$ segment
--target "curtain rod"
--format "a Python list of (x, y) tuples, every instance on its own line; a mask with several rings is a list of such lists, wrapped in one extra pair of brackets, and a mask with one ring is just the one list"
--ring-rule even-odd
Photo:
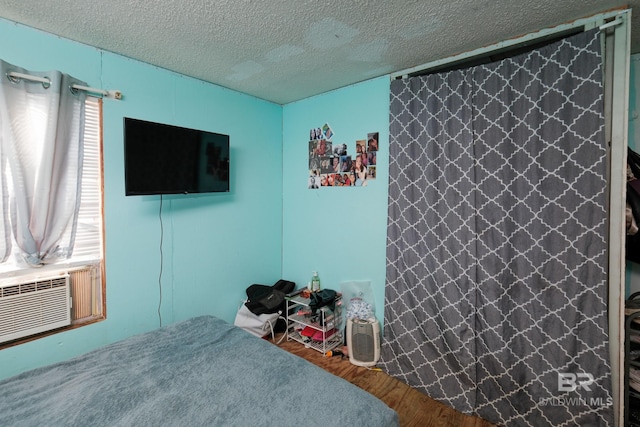
[[(482, 56), (499, 50), (511, 48), (551, 37), (557, 34), (581, 27), (594, 28), (597, 26), (601, 30), (620, 24), (628, 15), (629, 9), (623, 9), (599, 14), (586, 18), (579, 19), (572, 22), (545, 29), (491, 45), (438, 60), (396, 72), (390, 75), (390, 79), (406, 78), (410, 76), (425, 73), (429, 70)], [(608, 19), (612, 19), (610, 22), (604, 22)]]
[[(122, 93), (117, 90), (106, 90), (84, 86), (76, 84), (70, 86), (72, 89), (85, 91), (89, 93), (98, 94), (110, 98), (119, 100), (122, 99)], [(17, 79), (15, 80), (23, 79), (42, 83), (46, 88), (51, 82), (49, 78), (43, 77), (32, 76), (32, 75), (15, 72), (8, 72), (7, 77), (11, 80)]]

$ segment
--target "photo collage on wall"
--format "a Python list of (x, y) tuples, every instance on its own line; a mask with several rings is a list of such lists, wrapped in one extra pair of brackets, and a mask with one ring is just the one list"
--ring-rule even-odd
[(338, 142), (330, 125), (326, 124), (320, 128), (310, 129), (309, 152), (309, 168), (308, 189), (318, 189), (324, 187), (335, 187), (366, 186), (367, 182), (376, 178), (376, 172), (379, 132), (368, 133), (366, 139), (355, 140), (355, 154), (349, 154), (347, 144)]

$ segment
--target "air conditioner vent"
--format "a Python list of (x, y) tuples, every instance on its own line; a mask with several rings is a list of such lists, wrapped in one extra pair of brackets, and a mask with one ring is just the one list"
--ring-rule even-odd
[(43, 279), (35, 281), (0, 287), (0, 298), (8, 297), (31, 292), (35, 292), (40, 290), (58, 288), (67, 286), (67, 276), (56, 276), (55, 278)]

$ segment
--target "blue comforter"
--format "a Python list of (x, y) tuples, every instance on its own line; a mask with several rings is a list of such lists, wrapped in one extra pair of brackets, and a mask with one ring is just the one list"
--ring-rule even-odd
[(0, 382), (0, 426), (218, 426), (398, 426), (397, 414), (376, 397), (306, 361), (215, 317), (204, 316), (191, 319), (115, 343), (70, 360), (27, 372)]

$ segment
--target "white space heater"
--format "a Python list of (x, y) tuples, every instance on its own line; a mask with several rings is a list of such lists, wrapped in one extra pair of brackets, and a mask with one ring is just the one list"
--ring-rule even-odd
[(0, 284), (0, 343), (9, 341), (64, 326), (69, 325), (71, 321), (70, 311), (71, 307), (69, 285), (69, 274), (46, 278), (38, 278), (32, 281), (7, 284)]
[(380, 328), (378, 320), (372, 320), (348, 319), (347, 324), (347, 344), (350, 362), (355, 365), (367, 367), (374, 366), (378, 361), (380, 357)]

